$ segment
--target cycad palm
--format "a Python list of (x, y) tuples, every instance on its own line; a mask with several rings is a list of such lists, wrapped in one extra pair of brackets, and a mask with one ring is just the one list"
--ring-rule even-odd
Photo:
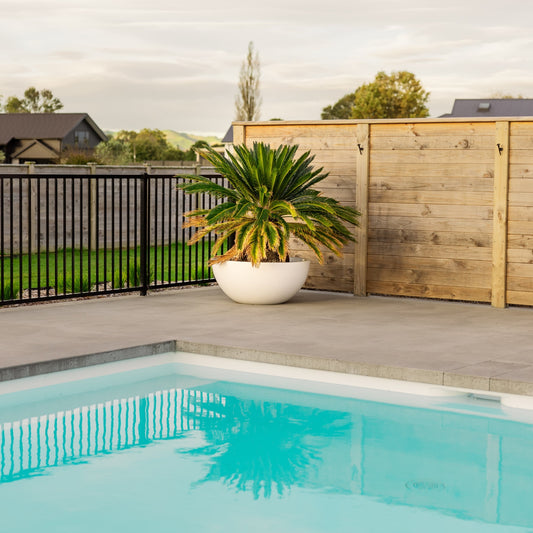
[[(254, 143), (250, 150), (243, 145), (234, 147), (235, 153), (224, 156), (207, 145), (202, 146), (202, 156), (212, 164), (217, 172), (228, 180), (229, 186), (225, 187), (201, 176), (182, 176), (194, 182), (178, 185), (188, 193), (206, 193), (223, 201), (211, 209), (199, 209), (185, 214), (190, 219), (186, 226), (199, 228), (188, 244), (195, 243), (211, 232), (217, 236), (213, 246), (210, 264), (232, 260), (246, 260), (257, 266), (263, 261), (285, 261), (288, 257), (288, 242), (291, 234), (307, 244), (316, 254), (320, 262), (324, 261), (321, 245), (340, 256), (343, 245), (355, 239), (342, 222), (357, 225), (359, 213), (350, 207), (343, 206), (333, 198), (324, 196), (312, 187), (327, 177), (322, 168), (316, 169), (312, 167), (313, 156), (308, 152), (296, 158), (297, 145), (289, 146), (283, 145), (274, 150), (264, 143)], [(218, 255), (224, 244), (234, 235), (234, 242), (225, 253)]]

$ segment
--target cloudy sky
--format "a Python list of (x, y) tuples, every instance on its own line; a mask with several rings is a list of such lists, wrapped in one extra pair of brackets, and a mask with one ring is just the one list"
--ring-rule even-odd
[(0, 94), (21, 96), (26, 87), (49, 88), (64, 104), (63, 112), (88, 112), (102, 129), (138, 129), (142, 127), (223, 134), (233, 119), (239, 72), (249, 41), (253, 41), (261, 61), (262, 119), (319, 119), (321, 110), (361, 84), (372, 80), (378, 71), (410, 70), (430, 93), (430, 112), (433, 117), (450, 111), (455, 98), (485, 97), (499, 91), (533, 98), (533, 2), (529, 0), (271, 0), (205, 0), (195, 1), (171, 0), (0, 0)]

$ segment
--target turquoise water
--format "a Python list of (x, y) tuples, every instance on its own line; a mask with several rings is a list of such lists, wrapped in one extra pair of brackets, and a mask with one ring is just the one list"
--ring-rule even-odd
[(381, 401), (299, 392), (281, 388), (276, 380), (261, 386), (215, 379), (199, 367), (171, 364), (0, 395), (0, 530), (7, 533), (180, 532), (268, 533), (437, 532), (533, 532), (533, 426), (507, 418), (497, 403), (467, 404), (428, 400), (429, 408), (390, 404), (386, 392)]

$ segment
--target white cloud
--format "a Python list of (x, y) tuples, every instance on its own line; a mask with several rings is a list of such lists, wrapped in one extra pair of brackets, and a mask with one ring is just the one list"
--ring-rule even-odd
[(446, 0), (375, 0), (371, 3), (360, 0), (308, 0), (304, 6), (294, 0), (271, 0), (267, 4), (236, 0), (229, 6), (216, 0), (205, 0), (182, 8), (175, 0), (113, 0), (93, 0), (89, 3), (79, 0), (0, 0), (0, 35), (2, 84), (0, 95), (21, 94), (29, 85), (51, 89), (65, 104), (64, 111), (88, 111), (101, 127), (111, 129), (153, 127), (224, 133), (233, 117), (239, 70), (249, 41), (253, 40), (260, 55), (262, 70), (263, 118), (317, 119), (322, 108), (371, 79), (379, 70), (411, 70), (431, 93), (431, 113), (437, 115), (450, 111), (454, 98), (482, 96), (497, 91), (533, 96), (533, 84), (529, 80), (533, 66), (530, 24), (533, 5), (522, 0)]

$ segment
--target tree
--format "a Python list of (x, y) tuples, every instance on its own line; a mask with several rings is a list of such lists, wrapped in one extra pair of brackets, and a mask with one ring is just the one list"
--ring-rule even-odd
[(323, 120), (334, 119), (348, 119), (352, 118), (352, 114), (354, 106), (355, 93), (349, 93), (344, 96), (337, 102), (332, 106), (328, 106), (324, 108), (321, 117)]
[(157, 129), (154, 130), (145, 128), (138, 132), (134, 131), (121, 130), (108, 141), (100, 144), (96, 147), (95, 154), (99, 160), (104, 164), (128, 164), (147, 161), (183, 161), (196, 159), (196, 154), (193, 149), (184, 152), (177, 147), (172, 146), (167, 140), (165, 133)]
[(95, 156), (97, 160), (103, 164), (114, 165), (125, 165), (133, 163), (133, 153), (131, 143), (112, 137), (106, 142), (99, 143), (95, 149)]
[(253, 42), (249, 42), (247, 57), (243, 62), (241, 67), (238, 86), (238, 95), (235, 100), (236, 110), (236, 120), (244, 120), (251, 121), (259, 119), (261, 101), (259, 84), (260, 80), (260, 65), (258, 53), (254, 51)]
[(411, 73), (407, 71), (393, 72), (389, 75), (380, 70), (373, 82), (361, 85), (354, 93), (347, 94), (336, 103), (323, 109), (322, 118), (416, 118), (429, 116), (429, 111), (426, 106), (430, 93), (424, 90), (419, 80)]
[(59, 99), (55, 97), (49, 89), (44, 89), (39, 91), (34, 87), (29, 87), (24, 93), (24, 98), (21, 99), (15, 96), (9, 96), (3, 109), (8, 113), (53, 113), (63, 108), (63, 105)]

